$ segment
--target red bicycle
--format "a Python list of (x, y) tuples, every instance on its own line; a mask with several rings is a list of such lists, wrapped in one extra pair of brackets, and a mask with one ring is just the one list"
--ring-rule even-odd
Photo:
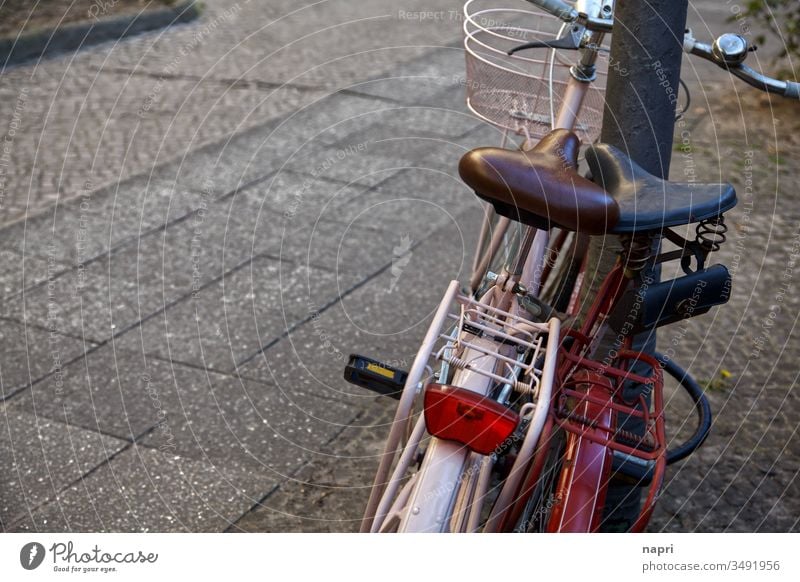
[[(607, 234), (620, 235), (623, 248), (579, 328), (563, 332), (550, 413), (522, 486), (508, 507), (501, 508), (500, 530), (592, 532), (601, 527), (609, 484), (617, 478), (648, 489), (646, 499), (631, 529), (641, 532), (650, 517), (668, 463), (684, 458), (702, 444), (710, 426), (710, 410), (699, 386), (673, 362), (631, 350), (632, 337), (678, 320), (702, 314), (728, 299), (732, 279), (724, 265), (705, 266), (709, 254), (719, 249), (725, 238), (724, 213), (736, 205), (735, 190), (728, 184), (687, 184), (667, 182), (647, 173), (617, 148), (601, 144), (590, 147), (585, 154), (595, 183), (572, 177), (574, 207), (563, 211), (577, 217), (575, 230), (596, 229), (601, 222)], [(549, 183), (547, 169), (534, 155), (510, 163), (507, 151), (484, 148), (469, 153), (461, 162), (461, 176), (501, 213), (507, 206), (509, 177), (528, 174), (529, 180), (515, 182), (514, 198), (518, 215), (540, 220), (544, 194), (564, 185)], [(675, 376), (693, 397), (699, 416), (698, 428), (690, 440), (668, 453), (664, 425), (662, 369)], [(653, 265), (679, 259), (686, 274), (674, 280), (656, 283), (647, 277)], [(697, 222), (696, 239), (687, 241), (670, 228)], [(678, 251), (657, 253), (662, 236), (677, 244)], [(565, 229), (566, 219), (552, 211), (546, 220)], [(608, 329), (615, 331), (611, 344), (603, 341)], [(579, 293), (576, 289), (569, 311), (575, 311)]]

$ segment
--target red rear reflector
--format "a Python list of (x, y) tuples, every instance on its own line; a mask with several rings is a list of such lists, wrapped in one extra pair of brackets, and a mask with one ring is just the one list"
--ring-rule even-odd
[(430, 384), (426, 389), (424, 397), (424, 412), (427, 429), (430, 434), (442, 439), (455, 441), (467, 446), (475, 452), (488, 455), (495, 451), (515, 430), (519, 422), (519, 415), (497, 402), (472, 391), (448, 385)]

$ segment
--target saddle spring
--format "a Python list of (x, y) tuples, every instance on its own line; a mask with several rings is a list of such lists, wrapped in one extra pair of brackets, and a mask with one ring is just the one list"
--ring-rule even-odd
[(649, 236), (634, 236), (632, 237), (626, 237), (621, 241), (623, 246), (623, 256), (625, 260), (625, 268), (627, 273), (634, 275), (645, 269), (653, 256), (653, 239)]
[(718, 251), (725, 242), (727, 238), (728, 227), (725, 223), (723, 215), (720, 215), (716, 217), (702, 221), (696, 226), (696, 242), (707, 252), (713, 252)]

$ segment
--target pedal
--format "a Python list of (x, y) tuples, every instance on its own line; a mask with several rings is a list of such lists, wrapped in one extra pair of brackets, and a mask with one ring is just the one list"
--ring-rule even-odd
[(390, 366), (379, 361), (355, 354), (351, 354), (348, 363), (345, 368), (344, 379), (350, 383), (377, 393), (386, 396), (399, 400), (405, 385), (408, 373)]

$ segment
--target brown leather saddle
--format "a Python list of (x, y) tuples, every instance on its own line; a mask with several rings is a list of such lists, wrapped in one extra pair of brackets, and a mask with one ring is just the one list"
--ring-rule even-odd
[(467, 153), (460, 161), (459, 172), (465, 183), (472, 187), (478, 196), (492, 204), (498, 214), (529, 225), (544, 229), (554, 226), (595, 235), (608, 233), (642, 232), (701, 221), (721, 214), (736, 205), (735, 190), (728, 184), (681, 183), (665, 181), (648, 173), (618, 149), (602, 144), (590, 146), (585, 155), (594, 181), (578, 174), (579, 138), (569, 130), (559, 129), (548, 134), (530, 151), (493, 148), (478, 148)]

